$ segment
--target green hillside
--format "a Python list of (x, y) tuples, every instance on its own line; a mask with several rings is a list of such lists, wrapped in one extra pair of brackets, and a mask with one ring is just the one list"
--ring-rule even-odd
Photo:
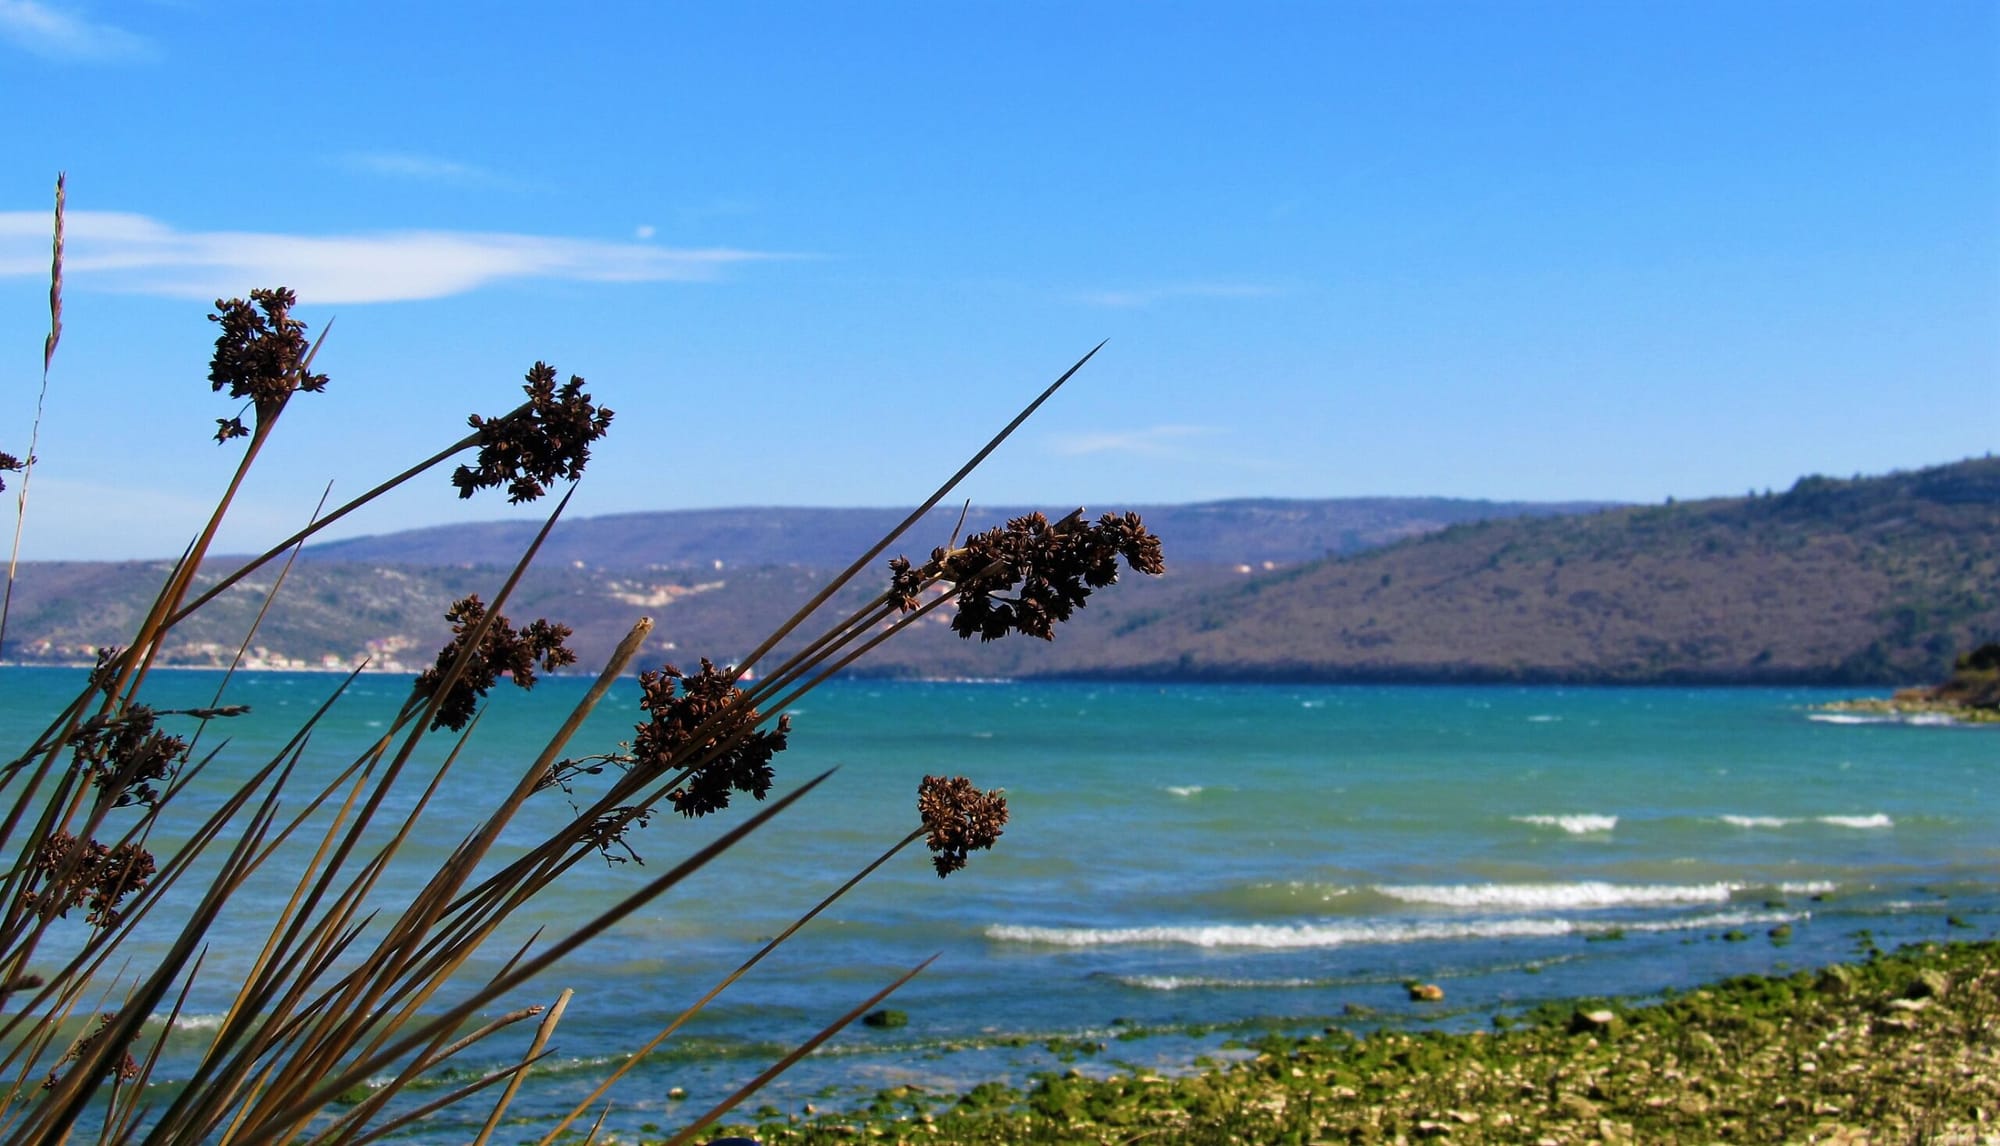
[(1072, 672), (1377, 680), (1738, 681), (1903, 682), (1934, 679), (1950, 670), (1954, 654), (2000, 633), (2000, 459), (1988, 458), (1879, 478), (1843, 480), (1809, 476), (1781, 495), (1620, 509), (1567, 518), (1490, 522), (1458, 527), (1349, 559), (1318, 562), (1218, 592), (1196, 593), (1122, 624), (1090, 662), (1076, 660)]
[[(1987, 458), (1883, 477), (1843, 480), (1809, 476), (1781, 495), (1461, 523), (1348, 556), (1291, 564), (1228, 560), (1231, 554), (1339, 550), (1324, 537), (1285, 539), (1287, 518), (1323, 528), (1331, 518), (1323, 503), (1225, 502), (1156, 516), (1203, 523), (1183, 544), (1161, 524), (1170, 566), (1164, 578), (1134, 578), (1095, 598), (1053, 644), (1017, 639), (983, 647), (956, 639), (941, 612), (870, 656), (862, 670), (885, 675), (1472, 681), (1917, 683), (1942, 678), (1958, 653), (2000, 636), (2000, 460)], [(582, 668), (593, 667), (641, 614), (658, 622), (641, 663), (738, 658), (810, 596), (829, 573), (810, 563), (613, 568), (574, 557), (543, 562), (505, 611), (519, 622), (544, 615), (575, 627)], [(478, 560), (422, 565), (366, 558), (352, 545), (299, 564), (253, 642), (262, 665), (422, 667), (449, 633), (441, 615), (453, 598), (496, 589), (506, 569)], [(7, 634), (9, 659), (71, 663), (131, 632), (165, 568), (158, 563), (26, 565)], [(270, 577), (262, 574), (176, 632), (165, 653), (172, 664), (226, 664), (255, 615)], [(886, 566), (828, 606), (853, 608), (886, 583)], [(850, 527), (797, 519), (801, 541)], [(758, 546), (778, 546), (783, 536), (760, 530)]]

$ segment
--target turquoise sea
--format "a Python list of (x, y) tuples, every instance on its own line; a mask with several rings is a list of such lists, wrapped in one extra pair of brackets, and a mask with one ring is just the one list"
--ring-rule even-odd
[[(919, 846), (898, 857), (731, 990), (614, 1093), (610, 1126), (628, 1136), (688, 1118), (901, 972), (935, 953), (939, 960), (891, 1000), (907, 1027), (849, 1029), (753, 1101), (792, 1111), (910, 1082), (951, 1088), (1052, 1067), (1171, 1069), (1261, 1030), (1416, 1021), (1469, 1027), (1547, 999), (1591, 994), (1646, 995), (1719, 977), (1851, 957), (1866, 944), (1994, 935), (2000, 924), (2000, 729), (1869, 722), (1811, 712), (1838, 693), (1792, 689), (1235, 686), (838, 681), (800, 702), (778, 791), (837, 764), (834, 777), (752, 839), (534, 985), (519, 1004), (576, 989), (547, 1067), (531, 1078), (515, 1113), (538, 1117), (564, 1107), (766, 939), (916, 824), (914, 793), (927, 771), (1007, 789), (1014, 817), (997, 849), (941, 882)], [(455, 795), (427, 813), (409, 862), (435, 861), (516, 777), (585, 686), (559, 678), (526, 695), (502, 684), (455, 771)], [(666, 812), (633, 839), (646, 865), (584, 863), (492, 945), (487, 971), (537, 928), (556, 936), (681, 857), (742, 812), (693, 823)], [(227, 696), (253, 712), (215, 728), (230, 738), (193, 800), (206, 805), (277, 748), (340, 681), (331, 675), (266, 673), (238, 677)], [(167, 1047), (161, 1076), (183, 1069), (289, 886), (271, 885), (238, 896)], [(332, 774), (378, 734), (405, 695), (406, 678), (360, 677), (309, 744), (301, 780)], [(81, 680), (73, 670), (0, 669), (0, 742), (23, 745)], [(628, 682), (572, 746), (576, 754), (613, 748), (639, 714)], [(158, 673), (150, 701), (161, 708), (209, 701), (217, 675)], [(1441, 984), (1443, 1004), (1409, 1003), (1407, 979)], [(465, 1126), (446, 1114), (417, 1137), (462, 1141)], [(393, 874), (377, 898), (391, 911), (416, 883)], [(536, 798), (543, 826), (569, 814), (561, 792)], [(536, 826), (524, 822), (502, 844), (521, 848)]]

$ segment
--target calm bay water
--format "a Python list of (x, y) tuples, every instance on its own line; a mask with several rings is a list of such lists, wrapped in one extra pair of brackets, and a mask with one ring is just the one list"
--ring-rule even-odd
[[(532, 1079), (516, 1112), (541, 1116), (582, 1096), (606, 1070), (779, 929), (916, 824), (913, 794), (926, 771), (1008, 789), (1014, 819), (997, 850), (941, 882), (918, 847), (897, 858), (746, 978), (615, 1092), (612, 1126), (628, 1131), (687, 1118), (906, 968), (937, 952), (943, 957), (891, 1001), (911, 1022), (896, 1030), (852, 1028), (757, 1099), (788, 1108), (829, 1086), (857, 1092), (905, 1082), (954, 1087), (1049, 1066), (1051, 1037), (1108, 1041), (1097, 1061), (1172, 1067), (1263, 1020), (1313, 1030), (1358, 1003), (1385, 1020), (1483, 1024), (1494, 1012), (1581, 994), (1641, 995), (1731, 974), (1849, 957), (1865, 928), (1879, 942), (1993, 935), (2000, 920), (2000, 730), (1832, 721), (1807, 710), (1837, 694), (1804, 690), (1207, 686), (840, 682), (811, 695), (795, 710), (793, 748), (779, 757), (781, 791), (834, 764), (840, 772), (756, 837), (535, 984), (515, 1004), (578, 992), (557, 1035), (553, 1066)], [(525, 695), (503, 686), (456, 769), (459, 796), (428, 813), (407, 867), (439, 858), (514, 780), (584, 686), (556, 679)], [(492, 945), (492, 968), (537, 926), (559, 935), (727, 826), (665, 814), (633, 839), (647, 865), (584, 863)], [(253, 714), (217, 726), (231, 741), (191, 802), (211, 805), (339, 685), (330, 675), (258, 674), (235, 681), (228, 696)], [(190, 1055), (288, 888), (272, 883), (235, 901), (160, 1072), (171, 1077)], [(309, 744), (301, 779), (331, 775), (380, 732), (408, 688), (402, 678), (362, 677)], [(24, 744), (81, 680), (75, 671), (0, 669), (0, 742)], [(638, 690), (628, 683), (571, 747), (602, 752), (630, 733)], [(158, 675), (151, 702), (161, 707), (208, 702), (219, 678), (192, 672)], [(552, 791), (502, 844), (516, 850), (570, 811)], [(1400, 983), (1413, 977), (1443, 985), (1445, 1004), (1409, 1004)], [(378, 900), (392, 910), (417, 884), (392, 876)], [(447, 1118), (420, 1137), (457, 1141), (463, 1128)]]

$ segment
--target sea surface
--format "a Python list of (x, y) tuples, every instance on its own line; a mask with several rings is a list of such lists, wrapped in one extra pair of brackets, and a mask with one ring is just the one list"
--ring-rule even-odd
[[(960, 775), (1007, 791), (1013, 817), (997, 849), (941, 881), (919, 845), (896, 857), (731, 989), (614, 1090), (608, 1127), (628, 1140), (687, 1120), (911, 966), (939, 958), (886, 1004), (908, 1014), (907, 1027), (850, 1027), (750, 1102), (786, 1111), (853, 1101), (895, 1084), (956, 1087), (1048, 1069), (1175, 1069), (1265, 1031), (1398, 1023), (1475, 1027), (1546, 1000), (1588, 995), (1648, 996), (1733, 974), (1805, 967), (1912, 940), (1991, 937), (2000, 925), (2000, 729), (1874, 722), (1811, 711), (1842, 693), (1794, 689), (1233, 686), (836, 681), (798, 703), (777, 793), (837, 765), (835, 775), (759, 833), (526, 988), (509, 1006), (576, 991), (545, 1061), (513, 1108), (532, 1122), (566, 1109), (743, 958), (918, 824), (913, 798), (924, 774)], [(522, 772), (585, 688), (582, 680), (552, 679), (528, 694), (503, 684), (376, 899), (390, 913)], [(490, 973), (538, 928), (549, 943), (745, 816), (748, 798), (703, 822), (664, 812), (631, 840), (644, 863), (587, 860), (510, 924), (468, 974)], [(341, 685), (335, 675), (264, 673), (236, 677), (224, 698), (252, 712), (211, 726), (202, 749), (221, 746), (188, 805), (212, 807)], [(159, 1077), (183, 1077), (291, 884), (275, 877), (236, 896), (169, 1038)], [(382, 731), (407, 693), (407, 678), (358, 678), (307, 744), (295, 783), (300, 794), (346, 765)], [(75, 670), (0, 669), (0, 743), (25, 744), (82, 680)], [(640, 715), (628, 681), (572, 743), (572, 755), (613, 750)], [(209, 703), (218, 674), (171, 671), (149, 684), (157, 708)], [(510, 855), (571, 813), (563, 793), (548, 790), (501, 840)], [(425, 1123), (419, 1140), (464, 1141), (485, 1106)], [(523, 1051), (527, 1027), (466, 1064), (494, 1067)], [(1410, 1003), (1408, 980), (1440, 984), (1443, 1003)], [(418, 757), (434, 768), (452, 743), (440, 735)]]

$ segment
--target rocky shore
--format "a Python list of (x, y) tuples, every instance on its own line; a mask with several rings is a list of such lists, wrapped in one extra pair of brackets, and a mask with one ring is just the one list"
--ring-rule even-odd
[(1864, 698), (1835, 702), (1822, 706), (1820, 711), (1920, 723), (1928, 722), (1978, 724), (2000, 724), (2000, 709), (1979, 707), (1938, 699), (1927, 695), (1928, 690), (1905, 690), (1890, 698)]
[(1868, 698), (1845, 701), (1825, 706), (1827, 711), (1916, 722), (1937, 722), (2000, 724), (2000, 643), (1987, 643), (1956, 658), (1954, 670), (1946, 680), (1936, 685), (1900, 689), (1887, 699)]
[(2000, 1143), (2000, 941), (1923, 945), (1785, 977), (1746, 976), (1650, 1000), (1584, 1000), (1493, 1020), (1494, 1030), (1467, 1033), (1330, 1027), (1317, 1036), (1269, 1036), (1245, 1048), (1241, 1059), (1175, 1078), (1136, 1071), (1093, 1079), (1075, 1071), (1040, 1075), (1022, 1090), (989, 1083), (957, 1096), (904, 1087), (880, 1092), (866, 1109), (782, 1115), (766, 1107), (762, 1121), (713, 1132), (749, 1135), (761, 1143), (1145, 1143), (1151, 1145), (1241, 1143), (1828, 1143)]

